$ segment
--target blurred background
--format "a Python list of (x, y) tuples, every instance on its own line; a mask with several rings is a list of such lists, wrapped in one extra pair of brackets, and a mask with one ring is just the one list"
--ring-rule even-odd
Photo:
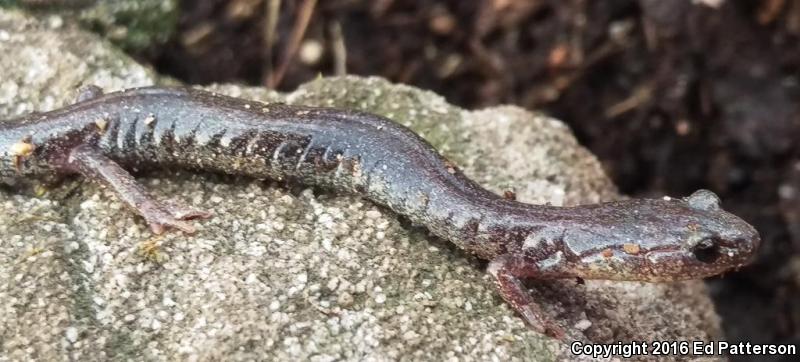
[[(637, 196), (684, 196), (699, 188), (710, 188), (722, 197), (725, 208), (755, 224), (765, 241), (757, 261), (751, 266), (709, 282), (729, 342), (800, 343), (800, 331), (800, 121), (800, 0), (478, 0), (474, 1), (386, 0), (150, 0), (137, 3), (148, 11), (123, 8), (122, 1), (110, 2), (104, 11), (131, 12), (125, 24), (112, 24), (87, 16), (86, 24), (162, 72), (190, 84), (236, 82), (288, 90), (319, 75), (374, 75), (438, 92), (454, 104), (472, 109), (506, 102), (549, 114), (569, 124), (583, 144), (598, 156), (622, 193)], [(22, 5), (34, 8), (62, 7), (81, 10), (91, 0), (21, 0)]]

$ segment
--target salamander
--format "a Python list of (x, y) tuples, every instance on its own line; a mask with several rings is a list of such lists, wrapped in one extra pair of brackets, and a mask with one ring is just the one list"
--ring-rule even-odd
[(505, 195), (494, 194), (472, 181), (416, 133), (384, 117), (351, 110), (261, 103), (193, 89), (152, 87), (138, 88), (104, 94), (98, 87), (84, 87), (75, 103), (49, 112), (31, 114), (0, 123), (0, 180), (10, 184), (21, 180), (78, 174), (107, 186), (157, 233), (173, 228), (190, 233), (196, 231), (189, 219), (210, 217), (209, 213), (151, 197), (127, 170), (179, 168), (289, 181), (360, 195), (401, 215), (472, 254), (489, 261), (488, 270), (501, 296), (534, 330), (561, 337), (564, 329), (546, 317), (522, 284), (523, 279), (571, 278), (648, 281), (674, 281), (707, 277), (746, 265), (758, 249), (761, 237), (751, 225), (721, 208), (719, 199), (712, 191), (700, 190), (685, 198), (633, 199), (568, 207), (526, 204)]

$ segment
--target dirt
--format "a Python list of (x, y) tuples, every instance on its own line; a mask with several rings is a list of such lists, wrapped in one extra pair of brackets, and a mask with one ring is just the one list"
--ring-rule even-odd
[[(380, 75), (394, 81), (434, 90), (456, 104), (470, 108), (509, 102), (549, 113), (569, 123), (583, 143), (597, 155), (624, 193), (640, 196), (686, 195), (699, 188), (710, 188), (721, 196), (727, 208), (756, 225), (765, 242), (757, 261), (749, 267), (710, 282), (729, 341), (800, 343), (800, 154), (800, 96), (800, 0), (702, 1), (618, 0), (609, 1), (501, 0), (461, 1), (385, 0), (273, 1), (268, 0), (202, 1), (184, 1), (180, 32), (165, 47), (149, 50), (146, 55), (163, 71), (190, 83), (243, 82), (289, 90), (320, 74)], [(280, 3), (279, 16), (270, 21), (268, 5)]]

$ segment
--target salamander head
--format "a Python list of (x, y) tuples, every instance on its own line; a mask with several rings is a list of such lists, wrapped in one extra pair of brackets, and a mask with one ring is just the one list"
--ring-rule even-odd
[(703, 278), (743, 266), (750, 262), (760, 243), (760, 236), (753, 227), (738, 217), (721, 209), (719, 199), (712, 191), (700, 190), (685, 199), (633, 200), (604, 204), (613, 208), (626, 211), (598, 217), (603, 226), (600, 232), (583, 230), (577, 232), (578, 236), (594, 238), (594, 247), (579, 243), (577, 238), (565, 234), (565, 247), (572, 249), (581, 258), (574, 263), (583, 277), (623, 280), (665, 281)]

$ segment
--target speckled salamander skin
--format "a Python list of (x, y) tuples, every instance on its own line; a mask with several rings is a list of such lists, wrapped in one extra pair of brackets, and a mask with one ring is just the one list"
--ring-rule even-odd
[(233, 98), (197, 90), (150, 87), (105, 94), (88, 87), (75, 104), (46, 113), (28, 115), (0, 125), (0, 179), (8, 181), (77, 173), (108, 185), (158, 232), (168, 226), (193, 231), (183, 219), (209, 216), (202, 212), (168, 205), (152, 199), (126, 171), (159, 168), (184, 168), (291, 181), (357, 194), (387, 207), (481, 258), (490, 260), (489, 268), (503, 297), (536, 329), (558, 336), (563, 334), (557, 324), (547, 320), (521, 284), (519, 278), (558, 278), (571, 277), (628, 280), (662, 281), (701, 278), (745, 265), (755, 252), (761, 239), (752, 226), (720, 208), (719, 198), (704, 189), (685, 199), (637, 199), (572, 207), (561, 207), (525, 204), (496, 195), (473, 182), (418, 135), (386, 118), (356, 111), (262, 103)]

